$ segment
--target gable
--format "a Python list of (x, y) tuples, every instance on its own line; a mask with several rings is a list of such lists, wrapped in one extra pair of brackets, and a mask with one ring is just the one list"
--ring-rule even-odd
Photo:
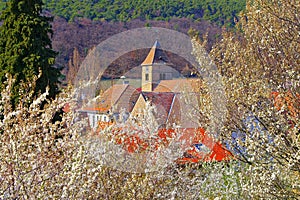
[(146, 107), (146, 102), (150, 102), (150, 105), (154, 106), (156, 109), (155, 117), (158, 123), (165, 126), (169, 117), (175, 95), (174, 93), (160, 93), (146, 92), (142, 92), (139, 97), (132, 111), (131, 116), (134, 117), (138, 116), (138, 115), (143, 113), (143, 111)]
[(146, 105), (146, 102), (142, 94), (140, 93), (138, 98), (132, 110), (131, 115), (133, 117), (134, 117), (142, 113), (142, 110), (145, 109)]
[(112, 106), (113, 108), (116, 112), (121, 112), (119, 111), (123, 110), (126, 112), (131, 112), (134, 107), (135, 104), (138, 99), (140, 92), (139, 92), (134, 88), (133, 87), (128, 85), (125, 90), (121, 93), (119, 98), (116, 100)]

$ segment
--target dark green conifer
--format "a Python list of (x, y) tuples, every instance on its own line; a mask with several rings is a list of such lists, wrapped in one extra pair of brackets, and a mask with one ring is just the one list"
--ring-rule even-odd
[[(53, 19), (42, 14), (42, 0), (12, 0), (7, 3), (6, 9), (2, 13), (0, 18), (3, 23), (0, 29), (0, 89), (2, 90), (5, 86), (6, 74), (9, 74), (16, 80), (12, 88), (12, 102), (15, 106), (20, 100), (20, 95), (25, 89), (21, 85), (25, 85), (32, 86), (31, 91), (34, 91), (34, 96), (35, 96), (46, 91), (46, 87), (49, 86), (49, 98), (53, 98), (58, 91), (59, 77), (61, 71), (53, 66), (57, 53), (52, 48), (50, 36), (52, 35), (52, 28), (50, 23)], [(35, 80), (36, 80), (36, 84), (30, 84)]]

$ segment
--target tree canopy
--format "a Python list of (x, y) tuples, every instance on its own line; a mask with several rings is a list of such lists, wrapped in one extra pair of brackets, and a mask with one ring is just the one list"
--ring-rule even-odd
[(246, 0), (205, 0), (201, 1), (191, 0), (179, 0), (169, 1), (165, 0), (157, 1), (144, 1), (122, 0), (116, 0), (112, 1), (100, 0), (91, 1), (85, 0), (77, 0), (73, 1), (65, 0), (44, 0), (47, 9), (51, 11), (54, 14), (65, 18), (68, 20), (72, 20), (76, 17), (83, 17), (95, 20), (120, 21), (125, 22), (137, 18), (147, 20), (168, 20), (173, 17), (183, 17), (193, 19), (205, 19), (220, 25), (232, 26), (240, 11), (245, 9)]
[[(21, 85), (28, 85), (25, 87), (33, 87), (34, 95), (35, 96), (46, 91), (46, 87), (49, 86), (49, 97), (54, 97), (58, 90), (57, 87), (59, 82), (58, 78), (60, 74), (60, 71), (52, 66), (54, 64), (57, 53), (52, 49), (51, 42), (49, 35), (52, 31), (50, 23), (51, 18), (41, 14), (43, 4), (41, 0), (21, 0), (23, 1), (13, 0), (7, 3), (6, 9), (1, 13), (1, 20), (3, 20), (3, 24), (0, 28), (0, 66), (1, 70), (0, 75), (0, 87), (3, 89), (7, 74), (10, 74), (15, 81), (12, 88), (13, 98), (13, 104), (17, 104), (21, 93), (28, 89), (25, 88)], [(32, 82), (36, 80), (36, 84)]]

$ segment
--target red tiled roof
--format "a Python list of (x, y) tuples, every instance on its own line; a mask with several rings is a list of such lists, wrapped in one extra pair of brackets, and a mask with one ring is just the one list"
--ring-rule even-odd
[(176, 94), (174, 93), (168, 92), (163, 93), (147, 92), (142, 92), (142, 94), (145, 100), (150, 102), (152, 103), (150, 104), (155, 106), (157, 110), (157, 114), (156, 118), (163, 124), (167, 122), (168, 117), (172, 107), (171, 107), (174, 100)]
[[(151, 138), (157, 138), (154, 140), (149, 140), (149, 138), (142, 138), (138, 135), (142, 133), (131, 134), (129, 135), (121, 128), (116, 128), (112, 130), (115, 142), (119, 145), (122, 145), (124, 149), (130, 153), (135, 153), (147, 150), (149, 147), (152, 150), (157, 150), (161, 147), (166, 147), (169, 143), (171, 138), (174, 138), (178, 133), (182, 135), (179, 138), (180, 141), (186, 140), (188, 145), (192, 145), (192, 149), (186, 151), (183, 157), (176, 160), (177, 164), (193, 163), (203, 161), (218, 161), (229, 160), (233, 159), (233, 154), (229, 151), (224, 148), (220, 142), (215, 142), (213, 138), (211, 137), (201, 128), (193, 129), (195, 128), (183, 129), (179, 129), (176, 131), (173, 129), (159, 129), (158, 132)], [(200, 151), (193, 145), (200, 143), (204, 145), (211, 151), (207, 152)]]

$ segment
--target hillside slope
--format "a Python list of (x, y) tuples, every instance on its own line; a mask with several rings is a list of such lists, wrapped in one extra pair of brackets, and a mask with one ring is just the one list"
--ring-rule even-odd
[[(67, 22), (66, 19), (55, 17), (53, 24), (53, 28), (54, 34), (52, 40), (53, 48), (60, 53), (59, 54), (56, 60), (56, 64), (65, 68), (63, 73), (67, 75), (67, 81), (72, 81), (81, 63), (87, 54), (89, 50), (111, 36), (118, 33), (136, 28), (141, 28), (146, 26), (161, 27), (175, 30), (187, 34), (190, 29), (193, 28), (199, 32), (200, 37), (208, 32), (208, 38), (209, 42), (208, 47), (209, 49), (221, 35), (221, 29), (219, 26), (213, 25), (206, 21), (194, 21), (185, 18), (177, 19), (172, 19), (168, 21), (144, 21), (137, 19), (126, 23), (122, 22), (106, 22), (94, 21), (87, 19), (78, 19), (73, 22)], [(135, 52), (135, 56), (126, 56), (121, 58), (112, 64), (109, 68), (110, 70), (104, 74), (105, 77), (109, 77), (113, 74), (115, 76), (120, 76), (124, 72), (130, 69), (131, 67), (139, 65), (148, 53), (147, 49), (141, 51)]]

